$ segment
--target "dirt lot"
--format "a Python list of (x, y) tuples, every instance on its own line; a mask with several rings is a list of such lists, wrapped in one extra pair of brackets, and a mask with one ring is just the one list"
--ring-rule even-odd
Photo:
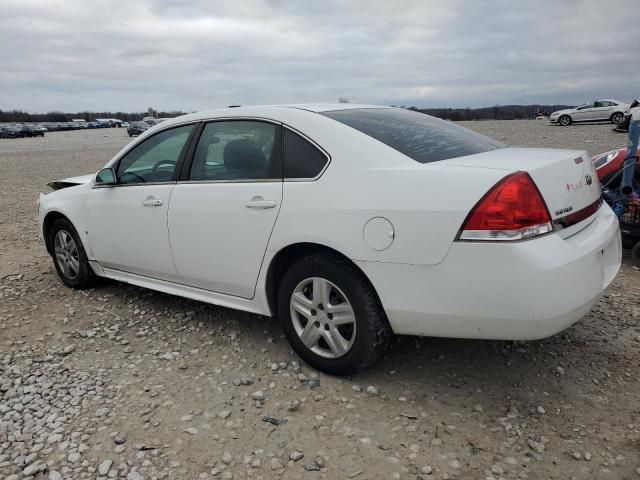
[[(398, 337), (387, 357), (372, 370), (352, 378), (332, 378), (297, 363), (276, 321), (111, 282), (82, 293), (63, 287), (37, 237), (35, 198), (49, 180), (96, 171), (129, 140), (124, 130), (112, 129), (49, 133), (44, 138), (0, 140), (0, 458), (0, 479), (30, 478), (227, 479), (487, 479), (640, 479), (640, 293), (639, 272), (627, 264), (591, 314), (562, 334), (546, 340), (525, 343)], [(472, 122), (465, 125), (509, 144), (586, 149), (592, 154), (625, 145), (626, 136), (613, 133), (609, 124), (552, 128), (542, 121)], [(263, 421), (265, 416), (288, 420), (279, 426)]]

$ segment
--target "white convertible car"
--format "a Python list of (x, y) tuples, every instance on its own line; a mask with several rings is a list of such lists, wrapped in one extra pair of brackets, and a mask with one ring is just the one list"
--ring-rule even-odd
[(347, 374), (366, 368), (382, 356), (391, 333), (487, 339), (534, 339), (550, 336), (570, 326), (586, 314), (618, 272), (621, 256), (618, 220), (604, 203), (590, 157), (580, 151), (508, 147), (454, 124), (404, 109), (344, 104), (245, 107), (199, 112), (166, 121), (148, 130), (124, 148), (96, 174), (51, 183), (55, 191), (39, 196), (39, 221), (44, 243), (64, 284), (76, 288), (91, 286), (95, 277), (105, 277), (226, 307), (279, 317), (292, 347), (308, 363), (331, 374)]

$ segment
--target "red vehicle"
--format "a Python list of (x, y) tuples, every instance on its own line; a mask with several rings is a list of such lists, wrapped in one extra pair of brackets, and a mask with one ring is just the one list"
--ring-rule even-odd
[[(626, 155), (626, 148), (620, 148), (620, 149), (607, 152), (593, 156), (592, 159), (597, 174), (601, 184), (608, 186), (610, 188), (616, 188), (620, 183), (622, 175), (621, 173), (614, 179), (617, 173), (621, 171)], [(636, 181), (640, 181), (640, 161), (636, 160), (635, 175)], [(640, 147), (636, 154), (636, 155), (640, 155)]]

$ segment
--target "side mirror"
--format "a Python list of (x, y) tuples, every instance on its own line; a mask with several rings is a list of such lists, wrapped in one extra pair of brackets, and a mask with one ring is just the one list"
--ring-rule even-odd
[(117, 183), (116, 175), (113, 168), (105, 168), (100, 170), (96, 176), (96, 183), (103, 185), (113, 185)]

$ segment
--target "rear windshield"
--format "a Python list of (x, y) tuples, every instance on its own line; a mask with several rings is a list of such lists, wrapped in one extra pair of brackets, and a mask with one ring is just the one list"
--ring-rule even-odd
[(506, 146), (490, 138), (454, 124), (428, 115), (403, 109), (393, 108), (367, 108), (365, 109), (352, 109), (323, 112), (322, 114), (370, 136), (420, 163), (428, 163), (485, 152)]

